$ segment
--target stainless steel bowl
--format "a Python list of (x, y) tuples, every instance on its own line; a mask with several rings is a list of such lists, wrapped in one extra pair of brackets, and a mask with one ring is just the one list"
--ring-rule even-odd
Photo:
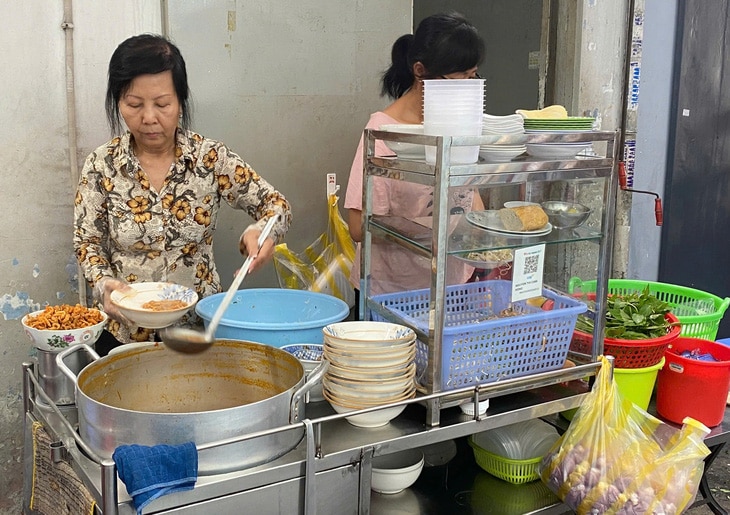
[(584, 205), (578, 203), (563, 201), (547, 201), (540, 204), (548, 216), (551, 224), (558, 229), (566, 229), (575, 228), (585, 223), (591, 212), (591, 209)]

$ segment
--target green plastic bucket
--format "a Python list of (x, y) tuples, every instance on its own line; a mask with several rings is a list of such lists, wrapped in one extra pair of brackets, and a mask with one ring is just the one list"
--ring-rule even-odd
[[(613, 368), (614, 378), (619, 391), (624, 398), (629, 400), (644, 410), (648, 408), (657, 378), (659, 371), (663, 366), (665, 362), (664, 356), (659, 363), (648, 367), (640, 368)], [(571, 421), (577, 409), (577, 408), (561, 412), (561, 416)]]
[(628, 399), (644, 410), (648, 408), (659, 371), (663, 366), (666, 358), (662, 358), (659, 363), (649, 367), (639, 368), (614, 368), (614, 378), (617, 384), (619, 390), (623, 397)]

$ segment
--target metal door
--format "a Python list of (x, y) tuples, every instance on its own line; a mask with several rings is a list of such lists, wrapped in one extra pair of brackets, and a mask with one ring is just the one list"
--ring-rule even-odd
[[(696, 288), (723, 297), (730, 296), (730, 140), (730, 52), (728, 46), (728, 32), (730, 28), (730, 0), (679, 0), (675, 78), (669, 153), (670, 159), (666, 176), (665, 197), (665, 212), (659, 266), (659, 281)], [(730, 337), (730, 320), (726, 315), (718, 333), (718, 337)]]

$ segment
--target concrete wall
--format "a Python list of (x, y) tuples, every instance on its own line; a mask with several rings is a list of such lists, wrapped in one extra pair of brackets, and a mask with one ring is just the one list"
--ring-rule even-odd
[[(78, 147), (76, 162), (80, 164), (88, 152), (108, 138), (103, 109), (107, 60), (119, 42), (133, 33), (162, 31), (162, 5), (168, 5), (170, 34), (180, 46), (188, 64), (196, 111), (193, 125), (201, 132), (229, 143), (293, 201), (295, 221), (287, 241), (292, 248), (301, 250), (324, 228), (324, 175), (336, 171), (344, 187), (356, 142), (369, 113), (382, 107), (386, 100), (378, 97), (378, 76), (387, 64), (392, 40), (411, 29), (411, 0), (389, 0), (342, 2), (335, 0), (270, 0), (262, 3), (249, 0), (124, 1), (74, 0), (74, 29)], [(3, 99), (0, 115), (0, 157), (2, 161), (0, 199), (7, 207), (6, 222), (0, 228), (0, 281), (2, 294), (0, 328), (0, 514), (19, 513), (22, 493), (20, 364), (30, 356), (30, 347), (18, 320), (28, 310), (47, 303), (76, 302), (77, 295), (71, 247), (73, 184), (69, 163), (64, 54), (63, 3), (58, 1), (37, 9), (24, 2), (5, 5), (6, 29), (0, 33), (0, 43), (6, 51), (0, 83)], [(559, 101), (573, 114), (590, 113), (600, 117), (603, 130), (617, 129), (620, 118), (622, 68), (627, 0), (561, 1), (559, 53), (557, 57)], [(646, 179), (654, 186), (662, 182), (662, 129), (651, 132), (652, 123), (663, 120), (669, 97), (656, 89), (667, 61), (666, 33), (673, 33), (672, 13), (665, 13), (665, 0), (647, 0), (642, 89), (653, 91), (654, 103), (644, 94), (640, 111), (636, 188)], [(247, 220), (225, 209), (215, 246), (225, 281), (239, 262), (234, 243)], [(276, 277), (271, 267), (246, 280), (250, 286), (273, 286)], [(658, 246), (645, 248), (636, 256), (637, 262), (658, 253)], [(653, 77), (656, 86), (644, 86)], [(628, 235), (628, 220), (622, 232)]]
[[(634, 176), (634, 188), (663, 194), (668, 156), (668, 143), (674, 67), (674, 50), (676, 34), (677, 1), (655, 0), (645, 0), (644, 35), (640, 81), (635, 167)], [(654, 224), (654, 198), (649, 195), (635, 195), (632, 204), (631, 218), (632, 224), (629, 250), (628, 277), (646, 280), (657, 280), (658, 274), (659, 253), (661, 244), (661, 228)]]
[[(479, 74), (486, 80), (485, 112), (496, 115), (513, 114), (517, 108), (533, 109), (538, 107), (539, 96), (538, 83), (539, 58), (543, 0), (491, 0), (487, 2), (475, 2), (471, 0), (415, 0), (413, 7), (414, 27), (426, 16), (448, 10), (454, 10), (464, 15), (478, 30), (485, 42), (486, 51), (484, 61), (479, 69)], [(535, 57), (534, 62), (529, 61), (531, 54)]]
[[(386, 66), (392, 40), (411, 29), (411, 0), (388, 0), (341, 2), (336, 0), (184, 1), (129, 0), (124, 2), (73, 0), (73, 26), (78, 147), (75, 159), (79, 167), (90, 150), (109, 139), (103, 107), (108, 59), (120, 41), (139, 32), (162, 32), (162, 6), (168, 5), (171, 37), (179, 44), (188, 64), (194, 103), (194, 127), (202, 133), (225, 141), (287, 195), (294, 207), (295, 220), (287, 241), (292, 249), (301, 250), (325, 228), (325, 174), (338, 171), (339, 183), (345, 185), (357, 140), (370, 113), (382, 107), (384, 100), (378, 97), (380, 71)], [(69, 157), (64, 54), (63, 2), (55, 1), (38, 8), (24, 1), (4, 4), (5, 29), (0, 33), (0, 45), (4, 49), (3, 72), (0, 76), (1, 105), (0, 188), (0, 202), (6, 206), (6, 221), (0, 227), (0, 313), (0, 489), (0, 514), (20, 513), (22, 476), (21, 364), (32, 352), (19, 320), (23, 314), (42, 305), (78, 301), (71, 237), (74, 188)], [(235, 244), (248, 221), (243, 214), (224, 209), (215, 241), (223, 279), (229, 281), (240, 260)], [(246, 279), (249, 286), (276, 286), (272, 266)]]

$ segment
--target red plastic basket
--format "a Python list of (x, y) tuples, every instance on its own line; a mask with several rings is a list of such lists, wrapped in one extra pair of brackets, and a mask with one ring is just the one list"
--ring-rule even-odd
[[(680, 336), (681, 327), (678, 323), (678, 318), (671, 313), (667, 313), (665, 317), (670, 323), (675, 324), (667, 335), (657, 338), (638, 340), (628, 340), (609, 338), (604, 338), (604, 350), (602, 354), (615, 357), (614, 366), (618, 368), (639, 368), (650, 367), (659, 363), (663, 357), (670, 343)], [(571, 351), (584, 354), (591, 354), (593, 336), (575, 329), (570, 346)]]

